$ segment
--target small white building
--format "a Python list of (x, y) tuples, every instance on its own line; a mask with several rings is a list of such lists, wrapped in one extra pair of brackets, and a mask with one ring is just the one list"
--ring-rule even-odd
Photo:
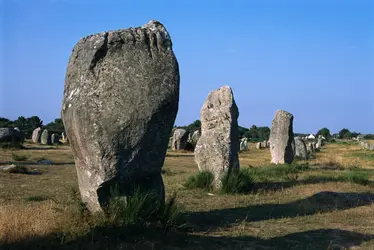
[(311, 133), (308, 137), (307, 135), (308, 140), (314, 140), (315, 138), (316, 137), (312, 134)]

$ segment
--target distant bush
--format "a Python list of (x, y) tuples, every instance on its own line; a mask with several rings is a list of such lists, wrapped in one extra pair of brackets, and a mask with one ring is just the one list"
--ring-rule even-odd
[(25, 201), (36, 202), (44, 201), (49, 199), (49, 197), (40, 195), (35, 195), (37, 196), (30, 196), (25, 198)]
[(214, 174), (208, 171), (201, 171), (203, 172), (198, 172), (198, 173), (188, 178), (186, 184), (185, 182), (185, 187), (192, 189), (198, 188), (210, 190), (212, 188), (212, 184), (214, 179)]
[(25, 155), (19, 155), (15, 153), (12, 153), (12, 159), (16, 161), (24, 161), (28, 159), (29, 157)]
[(28, 174), (29, 172), (27, 168), (23, 166), (17, 166), (15, 167), (10, 169), (9, 172), (9, 173), (20, 174)]
[(226, 172), (222, 179), (222, 185), (221, 190), (225, 193), (246, 193), (250, 192), (253, 186), (253, 179), (249, 170), (250, 169), (239, 169), (241, 170), (234, 169), (234, 170)]

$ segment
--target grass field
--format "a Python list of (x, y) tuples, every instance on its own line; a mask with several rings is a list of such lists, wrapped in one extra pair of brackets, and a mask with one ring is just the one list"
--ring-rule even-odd
[[(145, 229), (109, 227), (105, 225), (94, 224), (86, 217), (77, 197), (77, 179), (72, 155), (68, 146), (46, 147), (26, 144), (27, 150), (0, 150), (0, 164), (12, 163), (27, 166), (29, 174), (11, 174), (0, 171), (0, 249), (248, 249), (374, 249), (374, 151), (362, 151), (357, 143), (336, 143), (328, 144), (308, 162), (307, 168), (295, 171), (280, 170), (273, 166), (269, 166), (270, 154), (268, 149), (256, 150), (254, 144), (249, 144), (249, 151), (240, 154), (241, 168), (249, 168), (254, 177), (253, 191), (246, 194), (224, 194), (198, 189), (187, 189), (184, 185), (188, 177), (196, 173), (197, 169), (192, 153), (180, 152), (168, 152), (164, 166), (163, 176), (168, 197), (177, 192), (177, 201), (182, 207), (181, 224), (166, 233), (152, 228)], [(38, 165), (39, 159), (49, 159), (53, 165)]]

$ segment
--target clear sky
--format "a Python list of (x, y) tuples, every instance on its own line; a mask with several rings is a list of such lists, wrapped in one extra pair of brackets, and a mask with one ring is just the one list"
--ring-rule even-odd
[(180, 67), (181, 81), (179, 109), (176, 125), (186, 125), (199, 118), (200, 108), (210, 91), (226, 84), (231, 86), (240, 112), (239, 125), (246, 127), (255, 124), (259, 126), (270, 126), (276, 109), (284, 109), (294, 114), (294, 131), (299, 132), (314, 132), (323, 127), (327, 127), (334, 133), (344, 127), (361, 133), (374, 133), (374, 1), (366, 0), (276, 0), (238, 1), (180, 0), (166, 1), (134, 0), (130, 1), (58, 0), (0, 0), (0, 116), (15, 119), (19, 116), (39, 115), (46, 123), (60, 116), (66, 67), (72, 48), (82, 36), (103, 31), (140, 26), (152, 19), (158, 20), (166, 26), (172, 37), (174, 48)]

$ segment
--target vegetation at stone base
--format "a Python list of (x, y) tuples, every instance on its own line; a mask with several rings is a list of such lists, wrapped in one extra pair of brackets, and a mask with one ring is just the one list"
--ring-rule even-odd
[(30, 157), (26, 155), (21, 155), (14, 153), (12, 153), (12, 159), (16, 161), (24, 161), (28, 159)]
[(212, 185), (214, 178), (214, 176), (212, 172), (208, 171), (202, 171), (195, 174), (196, 175), (189, 176), (184, 186), (190, 189), (200, 188), (201, 189), (210, 190), (212, 189)]
[(253, 178), (249, 170), (250, 169), (234, 169), (234, 170), (226, 172), (222, 179), (222, 184), (221, 191), (224, 193), (228, 194), (245, 193), (249, 193), (251, 190), (253, 186), (254, 182), (253, 183)]
[(9, 142), (0, 142), (0, 148), (3, 149), (21, 149), (23, 148), (23, 144), (21, 142), (17, 141), (13, 140), (15, 141)]
[(162, 203), (157, 199), (157, 195), (151, 192), (147, 192), (136, 189), (132, 196), (126, 197), (120, 197), (116, 191), (112, 191), (112, 197), (108, 207), (105, 213), (104, 223), (112, 226), (121, 227), (131, 226), (142, 227), (146, 227), (150, 223), (158, 223), (166, 230), (173, 226), (177, 225), (177, 222), (180, 217), (181, 208), (177, 201), (176, 194), (174, 193), (171, 198), (164, 203)]
[(29, 172), (28, 168), (24, 166), (15, 166), (15, 167), (10, 169), (8, 172), (12, 174), (28, 174)]

